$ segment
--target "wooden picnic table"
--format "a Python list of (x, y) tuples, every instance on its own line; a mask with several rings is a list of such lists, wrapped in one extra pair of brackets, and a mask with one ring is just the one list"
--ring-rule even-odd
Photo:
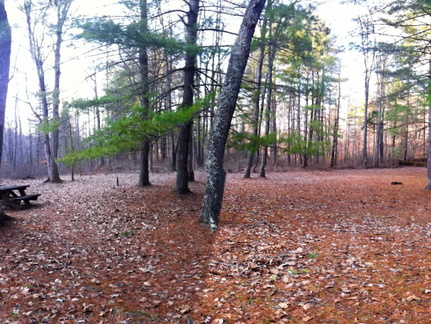
[(9, 206), (20, 205), (20, 201), (24, 201), (25, 205), (30, 205), (30, 200), (36, 200), (41, 194), (26, 194), (25, 190), (30, 186), (28, 185), (10, 185), (6, 186), (0, 186), (0, 205)]

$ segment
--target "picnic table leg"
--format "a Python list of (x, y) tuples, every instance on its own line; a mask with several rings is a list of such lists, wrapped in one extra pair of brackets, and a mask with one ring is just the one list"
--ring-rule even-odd
[(6, 192), (1, 192), (0, 194), (1, 204), (0, 208), (4, 208), (2, 207), (8, 205), (9, 194)]
[[(26, 195), (25, 190), (26, 189), (19, 189), (20, 196), (24, 196)], [(24, 200), (25, 205), (30, 205), (30, 204), (29, 200)], [(20, 201), (18, 199), (18, 205), (20, 205)]]

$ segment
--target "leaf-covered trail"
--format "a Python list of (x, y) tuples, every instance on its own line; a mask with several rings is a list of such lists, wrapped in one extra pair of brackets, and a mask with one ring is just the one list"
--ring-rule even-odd
[[(240, 174), (229, 174), (220, 229), (215, 235), (197, 223), (204, 185), (203, 174), (192, 186), (193, 194), (182, 197), (172, 193), (174, 175), (154, 175), (152, 181), (155, 185), (149, 188), (136, 188), (137, 173), (85, 176), (74, 182), (67, 181), (58, 186), (31, 181), (29, 190), (43, 194), (32, 208), (8, 211), (17, 220), (0, 226), (0, 321), (7, 323), (179, 323), (193, 320), (198, 323), (428, 323), (431, 319), (431, 233), (429, 200), (431, 193), (422, 190), (426, 183), (425, 170), (420, 167), (382, 170), (299, 171), (283, 173), (269, 173), (266, 179), (242, 179)], [(115, 185), (117, 176), (121, 186)]]

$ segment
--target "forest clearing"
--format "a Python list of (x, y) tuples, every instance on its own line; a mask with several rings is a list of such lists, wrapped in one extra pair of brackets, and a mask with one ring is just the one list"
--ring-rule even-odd
[(268, 174), (268, 178), (243, 179), (241, 174), (228, 174), (219, 230), (214, 234), (198, 222), (205, 184), (204, 173), (197, 173), (197, 181), (191, 184), (192, 194), (179, 196), (172, 191), (175, 181), (175, 174), (152, 174), (153, 187), (136, 188), (138, 173), (88, 175), (60, 184), (42, 183), (41, 179), (25, 181), (31, 189), (43, 194), (30, 207), (6, 212), (16, 220), (3, 223), (0, 228), (0, 322), (5, 323), (317, 323), (429, 323), (431, 319), (431, 233), (430, 192), (422, 190), (426, 182), (426, 168), (407, 167), (394, 169), (292, 171)]

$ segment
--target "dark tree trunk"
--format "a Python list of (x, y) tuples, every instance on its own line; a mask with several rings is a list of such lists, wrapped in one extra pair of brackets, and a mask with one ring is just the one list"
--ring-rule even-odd
[(138, 185), (139, 187), (143, 187), (151, 185), (149, 178), (149, 163), (150, 145), (149, 141), (143, 141), (140, 153), (140, 165), (139, 180)]
[[(67, 18), (70, 7), (73, 0), (67, 0), (57, 4), (57, 13), (56, 38), (56, 42), (54, 46), (54, 86), (53, 95), (52, 114), (54, 122), (59, 121), (60, 89), (61, 69), (61, 48), (63, 40), (63, 30), (65, 22)], [(52, 134), (52, 152), (53, 162), (52, 167), (51, 182), (57, 183), (62, 182), (59, 173), (58, 166), (56, 161), (59, 157), (59, 127), (56, 127)]]
[(253, 165), (253, 161), (259, 148), (253, 141), (256, 141), (259, 133), (259, 121), (260, 103), (262, 83), (262, 73), (265, 55), (266, 29), (266, 19), (263, 23), (262, 32), (262, 36), (260, 42), (259, 56), (259, 60), (257, 64), (256, 79), (256, 89), (253, 96), (253, 118), (252, 125), (253, 129), (252, 148), (248, 152), (247, 159), (247, 163), (244, 171), (243, 178), (250, 178), (251, 174), (251, 169)]
[[(147, 111), (150, 107), (149, 90), (149, 76), (148, 55), (147, 48), (143, 46), (139, 48), (139, 66), (140, 70), (141, 86), (140, 103)], [(139, 174), (139, 178), (138, 187), (143, 187), (151, 185), (149, 178), (149, 162), (150, 144), (148, 139), (144, 139), (141, 144)], [(147, 10), (147, 0), (140, 0), (140, 32), (144, 35), (148, 33)], [(142, 115), (142, 119), (146, 119), (147, 116), (144, 112)]]
[(366, 169), (368, 168), (368, 117), (369, 95), (369, 79), (368, 75), (369, 75), (368, 69), (366, 70), (365, 85), (365, 95), (364, 116), (364, 120), (363, 141), (363, 150), (362, 154), (363, 162), (363, 168)]
[(3, 135), (5, 118), (6, 102), (9, 79), (10, 60), (11, 46), (11, 32), (4, 4), (4, 1), (0, 1), (0, 162), (2, 157), (3, 139)]
[(374, 29), (373, 23), (368, 19), (365, 20), (359, 19), (358, 20), (360, 30), (361, 42), (361, 49), (363, 56), (363, 60), (365, 69), (364, 78), (365, 99), (364, 108), (364, 117), (363, 140), (363, 150), (362, 154), (363, 164), (363, 168), (366, 169), (369, 167), (368, 162), (368, 115), (369, 105), (370, 85), (370, 81), (374, 66), (375, 52), (375, 47), (370, 45), (370, 36)]
[(160, 142), (160, 157), (162, 162), (165, 163), (167, 159), (167, 135), (165, 135), (161, 137)]
[(341, 82), (339, 82), (338, 85), (338, 90), (337, 105), (334, 123), (333, 138), (330, 167), (332, 168), (336, 166), (338, 158), (338, 139), (339, 127), (339, 123), (341, 100)]
[[(58, 166), (53, 156), (49, 133), (45, 130), (44, 136), (44, 140), (45, 152), (47, 161), (48, 175), (46, 182), (57, 183), (61, 183), (62, 181), (60, 178), (59, 173)], [(39, 87), (41, 94), (41, 100), (43, 115), (43, 123), (48, 126), (49, 122), (49, 112), (47, 96), (46, 84), (43, 63), (40, 58), (36, 60), (36, 64), (38, 72)]]
[[(61, 64), (61, 47), (63, 39), (63, 29), (72, 0), (63, 1), (62, 5), (57, 5), (57, 14), (56, 37), (56, 42), (54, 48), (54, 54), (55, 58), (54, 65), (54, 86), (52, 98), (53, 98), (52, 110), (52, 114), (54, 122), (58, 122), (59, 118), (60, 90)], [(49, 166), (50, 167), (48, 181), (55, 183), (62, 183), (59, 173), (58, 165), (56, 161), (59, 156), (59, 130), (57, 126), (52, 133), (52, 150), (50, 154), (51, 156)], [(45, 140), (49, 141), (49, 137)]]
[(188, 186), (189, 178), (188, 160), (189, 156), (189, 150), (190, 134), (192, 125), (191, 121), (181, 127), (179, 135), (177, 150), (176, 165), (177, 172), (176, 183), (174, 190), (175, 193), (180, 194), (186, 194), (191, 192)]
[[(35, 10), (32, 6), (32, 2), (26, 2), (24, 5), (24, 11), (26, 15), (26, 20), (31, 53), (34, 64), (35, 63), (38, 80), (40, 96), (40, 102), (42, 110), (42, 116), (39, 120), (41, 124), (50, 125), (49, 106), (45, 75), (45, 70), (44, 66), (45, 60), (41, 52), (41, 46), (36, 38), (33, 28), (34, 28), (31, 15)], [(57, 183), (61, 183), (58, 166), (52, 151), (52, 146), (50, 142), (50, 136), (48, 130), (45, 130), (44, 135), (44, 142), (48, 173), (48, 177), (46, 182)]]
[[(265, 112), (264, 117), (265, 115), (265, 136), (268, 136), (270, 133), (270, 124), (272, 108), (271, 104), (273, 99), (272, 97), (273, 81), (273, 75), (272, 70), (276, 52), (276, 44), (274, 43), (269, 46), (268, 51), (269, 51), (268, 56), (268, 63), (267, 82), (268, 92), (266, 100), (267, 100), (266, 105)], [(262, 153), (262, 158), (260, 170), (260, 177), (266, 177), (265, 169), (267, 164), (268, 150), (268, 145), (264, 145)], [(272, 37), (272, 28), (270, 28), (270, 37)]]
[[(273, 102), (271, 106), (272, 111), (271, 119), (270, 132), (274, 134), (277, 134), (277, 97), (273, 95)], [(275, 142), (271, 143), (270, 150), (270, 157), (272, 160), (272, 165), (275, 169), (278, 163), (278, 150), (277, 139), (275, 136)]]
[[(199, 0), (190, 0), (189, 5), (190, 9), (187, 15), (188, 20), (186, 25), (187, 35), (187, 43), (189, 47), (186, 53), (184, 73), (184, 83), (182, 108), (188, 108), (193, 105), (194, 97), (194, 91), (193, 89), (195, 84), (194, 80), (196, 71), (196, 64), (197, 54), (195, 49), (197, 41), (197, 23), (199, 11)], [(186, 194), (190, 192), (188, 185), (190, 175), (194, 172), (188, 169), (190, 168), (188, 161), (189, 157), (189, 150), (191, 138), (191, 134), (193, 122), (191, 121), (182, 126), (179, 135), (177, 157), (177, 177), (174, 192), (180, 194)]]
[[(304, 168), (308, 166), (308, 157), (309, 157), (307, 148), (308, 146), (309, 136), (308, 138), (309, 130), (309, 109), (304, 110), (304, 128), (303, 133), (304, 143), (304, 148), (302, 154), (302, 167), (305, 167)], [(309, 71), (307, 73), (306, 82), (305, 107), (309, 107), (310, 86), (310, 82)]]
[[(385, 86), (386, 81), (383, 75), (377, 75), (378, 85), (378, 101), (377, 103), (378, 107), (377, 126), (375, 146), (374, 167), (380, 167), (383, 162), (384, 146), (384, 108)], [(385, 70), (384, 58), (379, 56), (378, 67), (381, 70)], [(407, 100), (407, 104), (409, 104), (408, 99)]]
[(215, 116), (214, 123), (214, 127), (209, 142), (206, 163), (206, 168), (208, 174), (200, 221), (209, 225), (213, 233), (217, 228), (222, 204), (226, 174), (223, 168), (223, 162), (225, 146), (232, 118), (235, 108), (243, 76), (249, 56), (251, 43), (255, 28), (265, 4), (265, 0), (251, 0), (249, 4), (244, 17), (230, 57), (225, 81), (221, 91), (218, 106), (219, 108)]
[(172, 131), (171, 138), (171, 171), (176, 172), (176, 164), (177, 152), (178, 144), (176, 141), (176, 139), (174, 134)]
[[(9, 79), (10, 58), (11, 48), (11, 32), (4, 4), (4, 0), (0, 0), (0, 162), (1, 162), (3, 143), (3, 137), (6, 103), (7, 94)], [(9, 218), (4, 213), (2, 207), (0, 207), (0, 221)]]
[(194, 157), (193, 159), (194, 154), (193, 143), (194, 143), (193, 132), (193, 123), (190, 129), (189, 149), (188, 164), (188, 181), (190, 182), (194, 182), (195, 180), (193, 163)]

